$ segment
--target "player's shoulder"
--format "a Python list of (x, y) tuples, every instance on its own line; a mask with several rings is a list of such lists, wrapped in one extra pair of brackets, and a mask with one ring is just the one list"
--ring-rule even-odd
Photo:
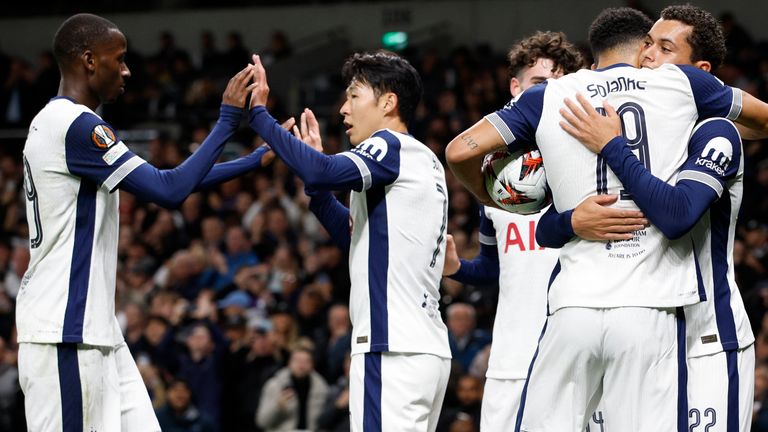
[(404, 135), (387, 129), (381, 129), (372, 134), (372, 135), (350, 150), (350, 152), (359, 156), (381, 162), (387, 157), (399, 152), (402, 145), (401, 140)]
[(713, 118), (705, 119), (697, 124), (692, 131), (692, 140), (700, 137), (705, 138), (720, 137), (728, 139), (734, 142), (740, 142), (741, 138), (736, 125), (731, 120), (720, 117), (715, 117)]

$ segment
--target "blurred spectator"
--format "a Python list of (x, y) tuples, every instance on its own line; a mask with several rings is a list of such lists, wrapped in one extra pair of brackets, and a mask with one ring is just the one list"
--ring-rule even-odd
[(328, 392), (328, 387), (322, 376), (315, 372), (311, 352), (304, 349), (297, 349), (292, 352), (287, 367), (280, 370), (264, 385), (256, 418), (257, 425), (269, 431), (315, 430)]
[(233, 31), (227, 35), (227, 47), (221, 56), (221, 63), (224, 75), (225, 76), (231, 76), (235, 73), (243, 68), (247, 64), (251, 62), (251, 52), (244, 46), (241, 34)]
[(21, 391), (18, 380), (18, 371), (16, 363), (16, 353), (7, 347), (5, 339), (0, 336), (0, 430), (5, 431), (12, 431), (21, 430), (19, 423), (23, 418), (23, 408), (21, 395)]
[(168, 399), (167, 404), (156, 412), (161, 429), (165, 432), (214, 432), (217, 430), (212, 419), (198, 409), (192, 402), (192, 394), (188, 385), (184, 380), (177, 379), (169, 383), (167, 390)]
[(177, 376), (186, 381), (200, 411), (213, 420), (216, 425), (219, 420), (222, 383), (222, 357), (226, 349), (226, 343), (220, 331), (214, 326), (210, 326), (202, 322), (191, 325), (185, 339), (186, 350), (176, 354)]
[(350, 350), (351, 344), (351, 324), (348, 307), (343, 304), (335, 304), (328, 309), (326, 333), (322, 339), (322, 343), (317, 345), (317, 349), (315, 357), (318, 366), (317, 368), (328, 382), (333, 382), (342, 376), (344, 369), (344, 362)]
[(349, 380), (350, 354), (344, 356), (343, 365), (343, 375), (339, 377), (329, 389), (325, 404), (322, 413), (318, 419), (318, 428), (323, 431), (334, 432), (346, 432), (350, 430), (349, 393)]
[(229, 431), (252, 432), (256, 430), (255, 418), (264, 385), (282, 365), (278, 360), (274, 343), (268, 329), (263, 325), (249, 331), (248, 344), (228, 355), (225, 359), (222, 406), (222, 430)]
[(480, 418), (481, 404), (483, 392), (483, 380), (470, 375), (463, 375), (458, 380), (455, 393), (455, 398), (458, 403), (456, 407), (445, 407), (441, 413), (437, 431), (444, 431), (453, 430), (453, 426), (457, 420), (466, 419), (471, 419), (473, 430), (480, 431)]
[(22, 278), (28, 267), (30, 260), (30, 254), (28, 246), (20, 243), (14, 246), (9, 267), (5, 274), (4, 281), (5, 291), (9, 297), (15, 299), (20, 288)]
[(274, 31), (270, 37), (269, 44), (267, 48), (260, 54), (264, 65), (268, 66), (279, 60), (289, 57), (292, 53), (292, 48), (285, 33), (281, 31)]
[(449, 336), (449, 343), (454, 361), (460, 365), (464, 373), (468, 372), (474, 358), (486, 345), (490, 344), (490, 333), (486, 330), (476, 328), (476, 313), (474, 307), (465, 303), (454, 303), (449, 306), (446, 311), (448, 332)]

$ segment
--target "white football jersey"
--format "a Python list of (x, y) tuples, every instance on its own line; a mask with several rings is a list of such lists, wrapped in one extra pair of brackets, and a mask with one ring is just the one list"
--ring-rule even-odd
[(536, 244), (535, 231), (539, 220), (548, 207), (535, 214), (527, 215), (517, 214), (489, 207), (484, 207), (484, 215), (492, 224), (481, 223), (480, 242), (497, 248), (499, 260), (499, 299), (493, 327), (493, 340), (486, 377), (497, 379), (525, 379), (539, 339), (547, 314), (547, 287), (559, 255), (559, 249), (545, 248)]
[[(639, 159), (652, 174), (670, 183), (687, 156), (686, 143), (697, 120), (716, 116), (734, 118), (741, 112), (741, 93), (724, 85), (708, 73), (689, 66), (665, 65), (655, 70), (635, 68), (629, 65), (619, 64), (600, 70), (583, 70), (526, 90), (512, 106), (487, 116), (511, 150), (537, 144), (547, 167), (547, 180), (553, 194), (554, 204), (558, 209), (572, 209), (589, 196), (608, 193), (621, 195), (616, 207), (637, 208), (603, 160), (566, 133), (559, 125), (564, 99), (582, 93), (597, 107), (601, 107), (604, 100), (614, 106), (621, 117), (626, 138)], [(574, 239), (560, 250), (560, 271), (551, 284), (549, 299), (550, 312), (569, 306), (605, 308), (627, 306), (654, 307), (673, 307), (691, 304), (700, 301), (695, 267), (692, 240), (689, 236), (673, 241), (667, 240), (653, 224), (626, 241), (599, 242)]]
[(735, 280), (733, 257), (733, 247), (737, 218), (742, 199), (744, 167), (741, 141), (735, 126), (728, 120), (718, 118), (706, 120), (695, 127), (690, 143), (688, 160), (681, 169), (678, 180), (694, 180), (710, 186), (719, 196), (691, 231), (701, 275), (706, 301), (685, 307), (685, 319), (688, 355), (692, 357), (714, 354), (723, 350), (734, 350), (748, 347), (755, 341), (741, 295)]
[(52, 343), (82, 343), (91, 345), (114, 346), (124, 340), (115, 316), (114, 297), (115, 293), (118, 233), (118, 194), (111, 193), (127, 175), (144, 161), (130, 151), (116, 136), (113, 129), (90, 109), (67, 98), (57, 97), (50, 101), (32, 121), (23, 153), (27, 219), (29, 225), (31, 259), (17, 298), (17, 325), (19, 342)]
[(341, 153), (356, 164), (363, 180), (362, 192), (351, 192), (350, 211), (351, 237), (349, 264), (351, 281), (350, 312), (352, 324), (352, 354), (371, 352), (426, 353), (450, 359), (447, 331), (439, 312), (439, 289), (445, 254), (448, 197), (444, 169), (434, 154), (423, 144), (411, 136), (388, 130), (381, 130), (350, 151)]

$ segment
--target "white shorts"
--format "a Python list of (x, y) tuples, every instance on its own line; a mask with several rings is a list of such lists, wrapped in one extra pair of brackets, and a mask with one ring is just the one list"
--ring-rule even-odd
[(679, 419), (686, 420), (678, 413), (680, 404), (685, 402), (685, 397), (678, 399), (678, 362), (685, 362), (685, 351), (678, 349), (677, 338), (684, 335), (684, 327), (679, 328), (675, 310), (631, 307), (606, 309), (577, 308), (562, 308), (548, 318), (529, 372), (529, 380), (523, 393), (515, 430), (534, 432), (584, 431), (599, 402), (609, 415), (606, 424), (610, 430), (640, 432), (674, 431), (678, 426)]
[(450, 371), (450, 360), (429, 354), (377, 353), (352, 354), (350, 368), (350, 398), (351, 430), (368, 432), (385, 431), (422, 432), (435, 431), (447, 385)]
[(25, 408), (28, 430), (39, 432), (102, 431), (131, 432), (152, 432), (160, 430), (148, 393), (133, 359), (125, 343), (112, 347), (99, 347), (77, 344), (54, 344), (20, 343), (18, 356), (20, 384), (25, 396)]
[(520, 400), (526, 380), (524, 379), (503, 379), (487, 378), (485, 383), (482, 401), (481, 414), (480, 430), (484, 432), (504, 431), (509, 429), (510, 425), (514, 425), (520, 403)]
[(705, 356), (688, 358), (688, 412), (689, 430), (693, 432), (703, 431), (714, 432), (748, 432), (751, 427), (754, 389), (755, 367), (755, 357), (754, 344), (737, 351), (727, 351)]
[[(515, 423), (520, 404), (521, 397), (526, 379), (503, 379), (487, 378), (484, 389), (481, 413), (481, 432), (493, 432), (507, 430)], [(597, 409), (589, 419), (585, 432), (605, 432), (605, 421), (604, 412), (599, 404)]]

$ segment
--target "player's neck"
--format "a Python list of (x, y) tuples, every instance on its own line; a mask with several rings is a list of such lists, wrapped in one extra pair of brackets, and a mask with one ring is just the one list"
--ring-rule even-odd
[(397, 132), (401, 133), (406, 134), (408, 133), (407, 126), (399, 117), (385, 117), (381, 123), (379, 129), (388, 129)]
[(60, 84), (57, 95), (67, 97), (73, 100), (77, 103), (87, 106), (90, 110), (96, 110), (100, 104), (99, 98), (90, 91), (81, 81), (62, 78)]
[(635, 67), (639, 67), (637, 63), (638, 59), (637, 54), (631, 54), (624, 51), (617, 50), (615, 51), (610, 50), (600, 54), (596, 65), (596, 69), (601, 69), (618, 64), (628, 64)]

